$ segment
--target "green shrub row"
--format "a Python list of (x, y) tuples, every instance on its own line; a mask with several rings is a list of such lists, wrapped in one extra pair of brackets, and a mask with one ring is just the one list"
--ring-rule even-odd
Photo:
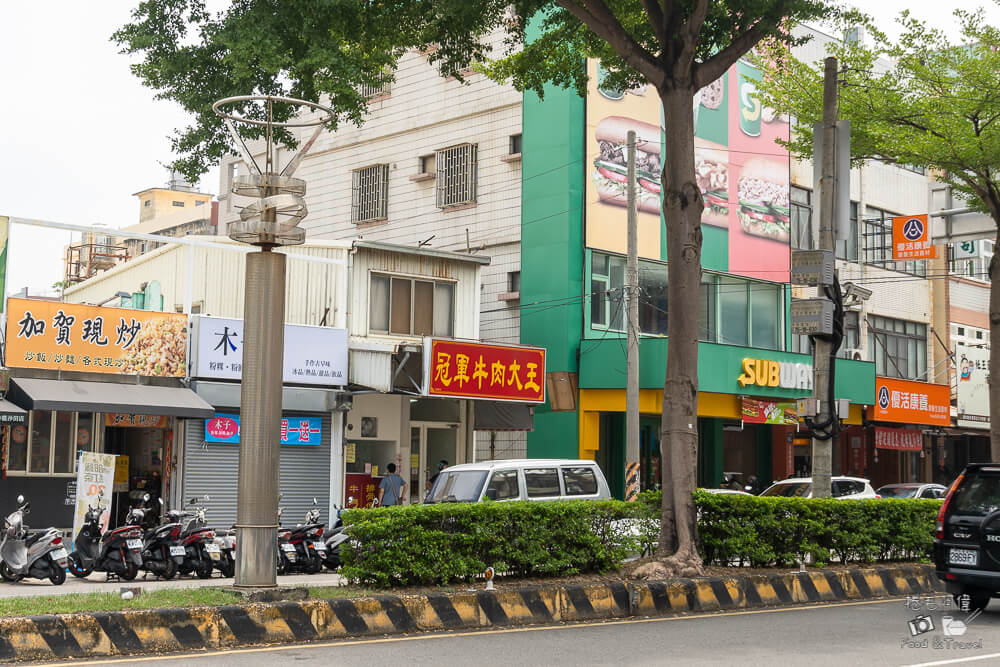
[[(354, 582), (378, 587), (443, 584), (476, 579), (491, 565), (498, 574), (517, 577), (548, 577), (610, 571), (619, 568), (629, 556), (650, 550), (657, 539), (660, 493), (644, 493), (639, 503), (581, 501), (452, 503), (345, 511), (343, 521), (351, 539), (344, 545), (342, 575)], [(700, 548), (705, 564), (728, 566), (787, 567), (802, 561), (820, 565), (832, 562), (859, 563), (929, 559), (934, 523), (940, 500), (855, 500), (768, 498), (729, 494), (711, 494), (699, 491), (694, 495), (698, 513)]]
[[(763, 567), (794, 565), (800, 560), (821, 565), (832, 562), (847, 563), (869, 563), (908, 560), (922, 560), (931, 558), (935, 520), (941, 505), (941, 500), (898, 499), (849, 500), (760, 497), (732, 494), (713, 494), (700, 491), (695, 494), (698, 517), (700, 549), (705, 564)], [(660, 493), (652, 492), (642, 496), (651, 512), (659, 509)]]

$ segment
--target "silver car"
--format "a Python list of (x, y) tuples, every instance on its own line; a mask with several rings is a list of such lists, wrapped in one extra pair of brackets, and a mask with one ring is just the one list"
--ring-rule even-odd
[[(874, 499), (878, 497), (871, 485), (869, 480), (857, 477), (841, 476), (833, 476), (831, 480), (831, 497), (839, 499)], [(790, 497), (813, 498), (813, 486), (811, 476), (803, 478), (791, 478), (777, 482), (762, 492), (760, 496), (771, 497)]]
[(901, 498), (943, 499), (947, 494), (947, 487), (939, 484), (927, 483), (898, 483), (881, 486), (876, 493), (882, 498)]

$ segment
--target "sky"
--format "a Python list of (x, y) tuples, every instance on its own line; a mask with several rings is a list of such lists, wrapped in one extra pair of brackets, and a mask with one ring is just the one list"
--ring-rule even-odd
[[(164, 186), (169, 176), (162, 164), (171, 161), (169, 135), (189, 119), (175, 103), (159, 100), (129, 72), (130, 57), (119, 54), (109, 35), (127, 22), (138, 0), (102, 0), (98, 2), (72, 2), (68, 0), (36, 0), (32, 2), (0, 2), (0, 92), (0, 215), (118, 228), (138, 222), (139, 203), (133, 194), (146, 188)], [(13, 225), (8, 254), (7, 292), (14, 293), (27, 285), (31, 294), (44, 293), (62, 278), (62, 248), (71, 240), (68, 232)], [(955, 35), (951, 9), (986, 6), (991, 20), (1000, 25), (1000, 8), (989, 0), (880, 0), (876, 2), (851, 2), (873, 15), (881, 28), (891, 36), (899, 34), (894, 19), (906, 7), (918, 18), (929, 21)], [(199, 190), (217, 195), (217, 169), (203, 177)]]

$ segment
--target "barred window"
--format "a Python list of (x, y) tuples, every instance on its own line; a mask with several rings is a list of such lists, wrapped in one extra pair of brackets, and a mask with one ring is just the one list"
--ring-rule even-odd
[(476, 202), (477, 162), (477, 144), (464, 144), (444, 149), (436, 152), (435, 160), (437, 171), (437, 190), (436, 203), (437, 207), (442, 208)]
[(368, 99), (379, 97), (388, 96), (391, 92), (391, 79), (387, 73), (382, 83), (374, 84), (363, 83), (359, 85), (358, 90), (359, 94)]
[(378, 164), (353, 171), (352, 196), (352, 222), (357, 223), (387, 219), (388, 164)]

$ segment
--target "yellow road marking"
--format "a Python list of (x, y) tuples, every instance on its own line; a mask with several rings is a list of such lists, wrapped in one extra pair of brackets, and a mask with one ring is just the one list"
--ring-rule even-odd
[(780, 608), (708, 613), (681, 616), (575, 623), (564, 625), (549, 625), (447, 633), (437, 632), (432, 634), (410, 635), (403, 637), (395, 637), (318, 642), (303, 642), (286, 645), (239, 649), (217, 650), (210, 649), (201, 653), (181, 653), (142, 657), (138, 656), (85, 662), (80, 659), (71, 661), (47, 663), (35, 663), (31, 667), (55, 667), (117, 664), (172, 660), (190, 660), (248, 653), (259, 653), (367, 644), (375, 644), (461, 637), (481, 635), (556, 630), (635, 623), (650, 623), (678, 621), (727, 616), (806, 611), (844, 606), (853, 606), (898, 603), (899, 598), (851, 602), (819, 603)]

